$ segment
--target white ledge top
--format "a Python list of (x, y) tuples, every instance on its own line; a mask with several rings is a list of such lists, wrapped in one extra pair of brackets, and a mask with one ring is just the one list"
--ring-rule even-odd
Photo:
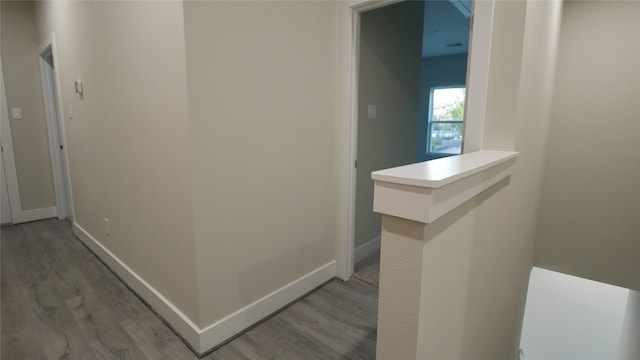
[(373, 172), (371, 176), (373, 180), (398, 184), (430, 188), (439, 188), (458, 180), (472, 175), (517, 157), (518, 152), (502, 151), (483, 151), (476, 152), (432, 160)]

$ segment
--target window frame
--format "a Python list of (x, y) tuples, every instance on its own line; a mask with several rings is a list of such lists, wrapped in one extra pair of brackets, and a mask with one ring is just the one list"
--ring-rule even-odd
[(464, 141), (465, 131), (465, 122), (467, 107), (468, 92), (466, 84), (460, 84), (458, 85), (454, 85), (436, 86), (430, 87), (429, 95), (429, 99), (427, 111), (427, 121), (426, 148), (425, 150), (427, 159), (429, 160), (451, 156), (459, 155), (463, 153), (462, 143), (461, 146), (461, 153), (457, 154), (433, 152), (430, 151), (432, 138), (431, 133), (431, 127), (433, 122), (433, 99), (435, 90), (461, 88), (465, 89), (464, 104), (465, 104), (463, 118), (461, 119), (462, 123), (462, 138)]

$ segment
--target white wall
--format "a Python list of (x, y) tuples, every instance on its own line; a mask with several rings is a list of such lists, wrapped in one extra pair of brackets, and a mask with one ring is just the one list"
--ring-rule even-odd
[[(33, 1), (1, 1), (0, 5), (2, 8), (0, 50), (1, 50), (7, 101), (9, 109), (13, 145), (22, 211), (51, 207), (55, 205), (55, 201), (50, 157), (47, 136), (47, 128), (41, 89), (37, 49), (39, 42), (36, 30), (36, 22)], [(23, 119), (12, 119), (10, 108), (22, 108)]]
[(637, 340), (640, 338), (640, 292), (631, 290), (629, 292), (623, 327), (618, 356), (618, 360), (637, 360), (640, 356), (640, 341)]
[[(408, 1), (361, 13), (359, 60), (358, 136), (357, 143), (357, 177), (355, 231), (355, 246), (358, 247), (380, 235), (381, 219), (380, 215), (373, 212), (373, 183), (370, 173), (374, 171), (416, 162), (417, 133), (418, 129), (422, 40), (424, 2)], [(368, 119), (368, 104), (376, 105), (377, 113), (376, 119)]]
[(564, 7), (554, 95), (551, 131), (548, 143), (540, 227), (536, 251), (536, 266), (638, 290), (640, 286), (640, 252), (638, 210), (640, 199), (640, 153), (637, 147), (640, 124), (638, 120), (638, 100), (640, 96), (640, 72), (637, 68), (637, 60), (640, 56), (640, 42), (631, 39), (640, 32), (640, 1), (566, 1)]
[(618, 353), (629, 292), (627, 289), (534, 267), (531, 273), (520, 346), (527, 359), (565, 360), (569, 359), (592, 360), (615, 359)]

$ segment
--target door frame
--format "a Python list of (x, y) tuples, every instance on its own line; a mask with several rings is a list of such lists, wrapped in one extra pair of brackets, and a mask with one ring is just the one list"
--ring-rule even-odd
[[(358, 96), (360, 22), (361, 13), (396, 3), (402, 0), (357, 0), (340, 3), (338, 28), (340, 45), (338, 96), (338, 154), (339, 168), (337, 172), (338, 195), (336, 234), (336, 276), (344, 280), (349, 279), (354, 270), (356, 172), (355, 163), (357, 156)], [(467, 72), (467, 95), (464, 125), (463, 153), (479, 151), (483, 149), (484, 128), (489, 76), (494, 9), (496, 0), (477, 0), (473, 2), (474, 9), (472, 17)]]
[(1, 103), (2, 111), (0, 115), (3, 118), (0, 122), (0, 131), (2, 134), (2, 153), (5, 176), (1, 181), (6, 180), (9, 199), (9, 205), (11, 213), (11, 222), (14, 223), (20, 222), (23, 215), (19, 190), (12, 138), (10, 120), (6, 95), (3, 67), (0, 54), (0, 75), (1, 97)]
[[(42, 91), (47, 125), (50, 154), (56, 204), (57, 215), (60, 220), (67, 217), (75, 218), (71, 188), (66, 136), (65, 132), (61, 85), (60, 87), (59, 65), (55, 37), (55, 33), (50, 33), (47, 37), (38, 47), (38, 52)], [(49, 56), (53, 59), (53, 67), (44, 58)]]
[(2, 206), (0, 210), (0, 224), (12, 224), (13, 222), (10, 205), (9, 195), (8, 188), (6, 184), (6, 179), (4, 167), (4, 160), (0, 156), (0, 189), (2, 200)]

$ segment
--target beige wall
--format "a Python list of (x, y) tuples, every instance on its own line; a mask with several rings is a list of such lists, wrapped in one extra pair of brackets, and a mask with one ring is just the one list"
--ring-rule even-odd
[[(40, 41), (53, 29), (57, 37), (76, 221), (200, 326), (208, 325), (332, 260), (336, 221), (336, 143), (343, 134), (335, 132), (336, 100), (338, 47), (337, 2), (46, 2), (36, 6)], [(447, 329), (457, 337), (446, 339), (458, 358), (489, 359), (515, 358), (528, 279), (533, 259), (550, 107), (558, 7), (552, 1), (497, 1), (496, 8), (484, 148), (520, 151), (513, 177), (443, 218), (426, 247), (450, 244), (448, 256), (439, 260), (461, 265), (457, 280), (448, 283), (459, 297), (453, 302), (441, 297), (444, 310), (464, 314)], [(421, 321), (419, 353), (433, 348), (428, 343), (438, 337), (437, 322)], [(74, 95), (71, 83), (81, 77), (85, 86), (84, 100)], [(104, 235), (104, 217), (111, 219), (111, 237)], [(68, 104), (74, 106), (71, 120)]]
[[(55, 32), (58, 48), (60, 77), (76, 222), (193, 320), (198, 318), (198, 311), (191, 183), (189, 132), (187, 117), (186, 74), (182, 2), (43, 2), (36, 5), (39, 28), (38, 40), (42, 41), (51, 31)], [(83, 79), (84, 99), (73, 92), (73, 81)], [(111, 236), (106, 236), (104, 218), (110, 218)], [(70, 119), (69, 104), (73, 109), (73, 119)]]
[[(486, 149), (516, 150), (520, 153), (510, 179), (503, 181), (425, 228), (425, 236), (431, 240), (423, 244), (422, 294), (418, 340), (417, 359), (517, 359), (520, 332), (529, 275), (533, 261), (538, 209), (550, 108), (550, 93), (553, 77), (556, 32), (558, 28), (560, 7), (558, 1), (497, 1), (495, 10), (484, 145)], [(444, 274), (430, 271), (437, 268), (446, 270)]]
[[(381, 219), (380, 215), (373, 212), (373, 184), (370, 173), (374, 171), (416, 162), (416, 152), (418, 137), (418, 123), (424, 2), (408, 1), (365, 12), (361, 16), (359, 63), (359, 81), (357, 159), (358, 163), (357, 174), (355, 233), (355, 247), (359, 246), (380, 235)], [(377, 119), (369, 119), (367, 108), (369, 104), (377, 105)]]
[(33, 3), (29, 1), (1, 1), (0, 6), (2, 8), (0, 49), (2, 56), (7, 101), (9, 109), (16, 107), (22, 109), (23, 118), (16, 120), (11, 117), (11, 109), (9, 112), (17, 176), (22, 210), (45, 208), (55, 205), (55, 201), (47, 134), (47, 128), (42, 95), (38, 61), (39, 55), (37, 51), (39, 40), (36, 33), (36, 24)]
[(473, 223), (473, 244), (467, 301), (463, 359), (501, 359), (514, 358), (517, 352), (529, 275), (533, 259), (538, 210), (548, 130), (557, 36), (560, 19), (561, 1), (529, 1), (525, 4), (520, 1), (497, 1), (495, 17), (484, 146), (488, 149), (514, 149), (520, 153), (508, 186), (477, 206)]
[(185, 13), (189, 107), (193, 153), (193, 183), (201, 316), (200, 325), (207, 325), (333, 260), (335, 216), (334, 159), (334, 130), (336, 74), (337, 2), (296, 2), (282, 1), (230, 2), (185, 2)]
[(640, 43), (633, 38), (640, 32), (640, 1), (567, 1), (564, 8), (554, 95), (551, 132), (548, 145), (539, 238), (536, 250), (536, 266), (634, 289), (640, 289), (640, 223), (638, 219), (638, 205), (640, 201), (640, 153), (636, 147), (640, 127), (638, 109), (640, 74), (637, 60), (640, 56)]
[[(54, 30), (57, 41), (76, 222), (173, 303), (197, 325), (202, 328), (333, 260), (335, 228), (334, 145), (337, 59), (337, 2), (120, 2), (100, 1), (96, 2), (43, 2), (36, 5), (40, 40)], [(72, 82), (82, 78), (85, 92), (82, 99), (73, 92)], [(105, 234), (104, 218), (110, 218), (111, 236)]]

